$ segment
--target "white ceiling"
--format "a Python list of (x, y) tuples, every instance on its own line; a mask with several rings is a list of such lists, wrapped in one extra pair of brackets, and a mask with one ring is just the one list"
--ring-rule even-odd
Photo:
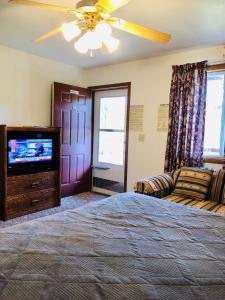
[[(113, 31), (113, 35), (121, 40), (120, 48), (114, 54), (103, 54), (99, 51), (95, 52), (95, 57), (92, 58), (87, 55), (78, 54), (74, 49), (73, 43), (66, 43), (61, 35), (57, 36), (39, 44), (33, 44), (32, 39), (49, 31), (67, 21), (73, 19), (73, 15), (35, 8), (28, 7), (12, 4), (8, 4), (8, 0), (0, 0), (0, 44), (15, 48), (41, 56), (85, 68), (122, 62), (154, 56), (185, 48), (223, 44), (225, 43), (225, 0), (132, 0), (125, 6), (113, 13), (113, 15), (172, 34), (172, 39), (168, 44), (163, 45), (133, 36), (115, 29)], [(40, 0), (38, 1), (53, 4), (74, 7), (79, 0)]]

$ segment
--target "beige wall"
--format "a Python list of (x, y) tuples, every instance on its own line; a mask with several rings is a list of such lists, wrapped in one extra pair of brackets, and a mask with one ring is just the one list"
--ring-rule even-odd
[(167, 134), (157, 132), (157, 113), (159, 104), (168, 103), (169, 99), (169, 94), (172, 71), (171, 66), (175, 64), (184, 64), (184, 63), (200, 61), (205, 59), (212, 63), (221, 61), (223, 59), (220, 53), (221, 47), (210, 48), (191, 50), (156, 58), (115, 65), (89, 69), (87, 70), (88, 82), (88, 86), (95, 85), (107, 84), (132, 81), (131, 104), (144, 104), (145, 108), (144, 125), (145, 142), (138, 142), (138, 134), (130, 131), (129, 152), (128, 177), (128, 189), (132, 190), (135, 180), (144, 176), (155, 175), (163, 172), (164, 159)]
[(15, 125), (36, 125), (48, 126), (50, 125), (51, 107), (51, 84), (55, 81), (71, 84), (76, 84), (82, 86), (86, 86), (85, 71), (68, 65), (36, 56), (9, 48), (0, 46), (0, 124)]
[(0, 85), (1, 89), (0, 102), (0, 123), (11, 125), (41, 125), (46, 126), (50, 125), (51, 107), (51, 84), (55, 81), (78, 85), (83, 87), (87, 86), (132, 81), (132, 87), (131, 104), (144, 104), (145, 108), (144, 126), (145, 142), (138, 142), (138, 134), (130, 131), (128, 176), (128, 187), (131, 191), (135, 180), (144, 176), (155, 175), (163, 172), (164, 157), (166, 142), (166, 133), (157, 133), (157, 113), (159, 104), (168, 102), (171, 77), (171, 66), (174, 64), (180, 64), (208, 59), (211, 63), (223, 60), (220, 54), (221, 47), (216, 47), (186, 51), (156, 58), (115, 65), (84, 70), (9, 48), (0, 46)]

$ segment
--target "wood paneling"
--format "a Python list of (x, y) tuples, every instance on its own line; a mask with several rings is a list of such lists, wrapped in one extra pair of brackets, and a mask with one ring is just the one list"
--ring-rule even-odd
[(82, 181), (82, 179), (84, 176), (84, 155), (82, 154), (78, 154), (76, 157), (76, 180), (78, 181)]
[(205, 163), (220, 164), (225, 165), (225, 157), (204, 157), (203, 160)]
[(77, 165), (76, 164), (76, 155), (71, 155), (71, 165), (74, 167), (70, 168), (70, 182), (72, 183), (76, 183), (77, 179), (76, 172)]
[(221, 71), (225, 71), (225, 63), (221, 64), (209, 65), (208, 68), (209, 73), (210, 72)]
[(61, 102), (63, 103), (64, 102), (71, 103), (71, 94), (68, 92), (62, 92), (61, 95)]
[(70, 155), (64, 156), (66, 155), (62, 155), (61, 158), (61, 184), (69, 184), (70, 182)]
[(62, 129), (62, 143), (63, 145), (67, 144), (71, 144), (71, 134), (70, 130), (71, 126), (71, 111), (69, 110), (62, 109), (61, 112), (61, 123), (60, 125)]
[(77, 144), (85, 144), (85, 133), (86, 129), (85, 131), (86, 119), (86, 112), (81, 111), (76, 114), (77, 122), (77, 130), (76, 134), (77, 138)]
[(131, 87), (131, 82), (125, 82), (123, 83), (119, 83), (104, 85), (94, 86), (90, 86), (89, 88), (92, 92), (97, 91), (110, 90), (123, 88), (127, 88)]
[(78, 101), (79, 105), (86, 105), (86, 96), (84, 95), (79, 95), (78, 97)]
[(6, 212), (5, 206), (5, 202), (7, 191), (7, 129), (6, 125), (0, 125), (0, 215), (3, 220), (5, 219), (5, 210)]

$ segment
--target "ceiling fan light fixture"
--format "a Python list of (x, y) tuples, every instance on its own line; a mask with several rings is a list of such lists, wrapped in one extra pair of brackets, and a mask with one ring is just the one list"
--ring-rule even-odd
[(76, 20), (64, 24), (34, 39), (33, 42), (38, 43), (53, 37), (62, 32), (65, 40), (69, 42), (80, 35), (82, 30), (88, 30), (74, 45), (77, 50), (82, 53), (87, 53), (89, 49), (92, 55), (92, 50), (101, 49), (104, 51), (113, 52), (119, 47), (120, 41), (112, 36), (112, 27), (136, 36), (152, 41), (162, 43), (166, 43), (170, 41), (171, 35), (152, 28), (145, 27), (145, 26), (115, 17), (111, 17), (111, 13), (129, 3), (132, 0), (77, 0), (77, 4), (75, 8), (66, 7), (48, 4), (33, 0), (9, 0), (10, 3), (20, 4), (32, 7), (47, 9), (67, 13), (73, 13), (77, 18)]
[(104, 44), (110, 53), (111, 53), (117, 50), (119, 46), (120, 42), (119, 40), (111, 36), (108, 37), (103, 40), (103, 42)]
[(95, 31), (102, 39), (107, 38), (109, 35), (110, 37), (112, 33), (112, 29), (111, 27), (108, 23), (104, 22), (100, 23), (99, 22), (96, 26)]
[(80, 36), (81, 30), (76, 24), (73, 23), (75, 22), (70, 22), (68, 23), (64, 23), (62, 26), (62, 32), (64, 37), (67, 42), (69, 42), (76, 37)]
[(87, 31), (81, 38), (80, 40), (85, 44), (88, 49), (97, 50), (95, 49), (100, 49), (102, 46), (102, 40), (99, 34), (95, 31)]
[(89, 49), (87, 47), (82, 41), (81, 39), (79, 40), (78, 41), (74, 43), (74, 46), (77, 51), (82, 54), (86, 54), (87, 53)]
[(76, 17), (80, 20), (83, 20), (84, 18), (84, 17), (83, 13), (79, 10), (75, 11), (75, 13)]

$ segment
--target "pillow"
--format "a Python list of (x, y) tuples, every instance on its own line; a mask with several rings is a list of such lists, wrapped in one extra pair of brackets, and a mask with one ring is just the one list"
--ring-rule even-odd
[(176, 183), (175, 188), (172, 194), (179, 195), (183, 195), (181, 196), (193, 198), (197, 200), (205, 200), (208, 194), (213, 172), (212, 170), (199, 169), (195, 168), (182, 168), (179, 175)]
[(180, 168), (175, 170), (174, 170), (169, 173), (173, 179), (174, 181), (174, 183), (176, 183), (181, 170)]
[(225, 177), (225, 171), (221, 169), (220, 170), (214, 171), (212, 177), (211, 186), (210, 191), (209, 200), (213, 201), (219, 204), (224, 201), (224, 197), (225, 197), (223, 189), (224, 189)]
[(225, 205), (225, 183), (223, 187), (223, 192), (222, 197), (221, 204)]
[(162, 174), (164, 175), (159, 175), (154, 177), (150, 177), (144, 178), (135, 183), (134, 191), (155, 197), (160, 198), (164, 197), (164, 195), (167, 195), (171, 193), (171, 192), (174, 188), (174, 182), (172, 177), (168, 174)]

